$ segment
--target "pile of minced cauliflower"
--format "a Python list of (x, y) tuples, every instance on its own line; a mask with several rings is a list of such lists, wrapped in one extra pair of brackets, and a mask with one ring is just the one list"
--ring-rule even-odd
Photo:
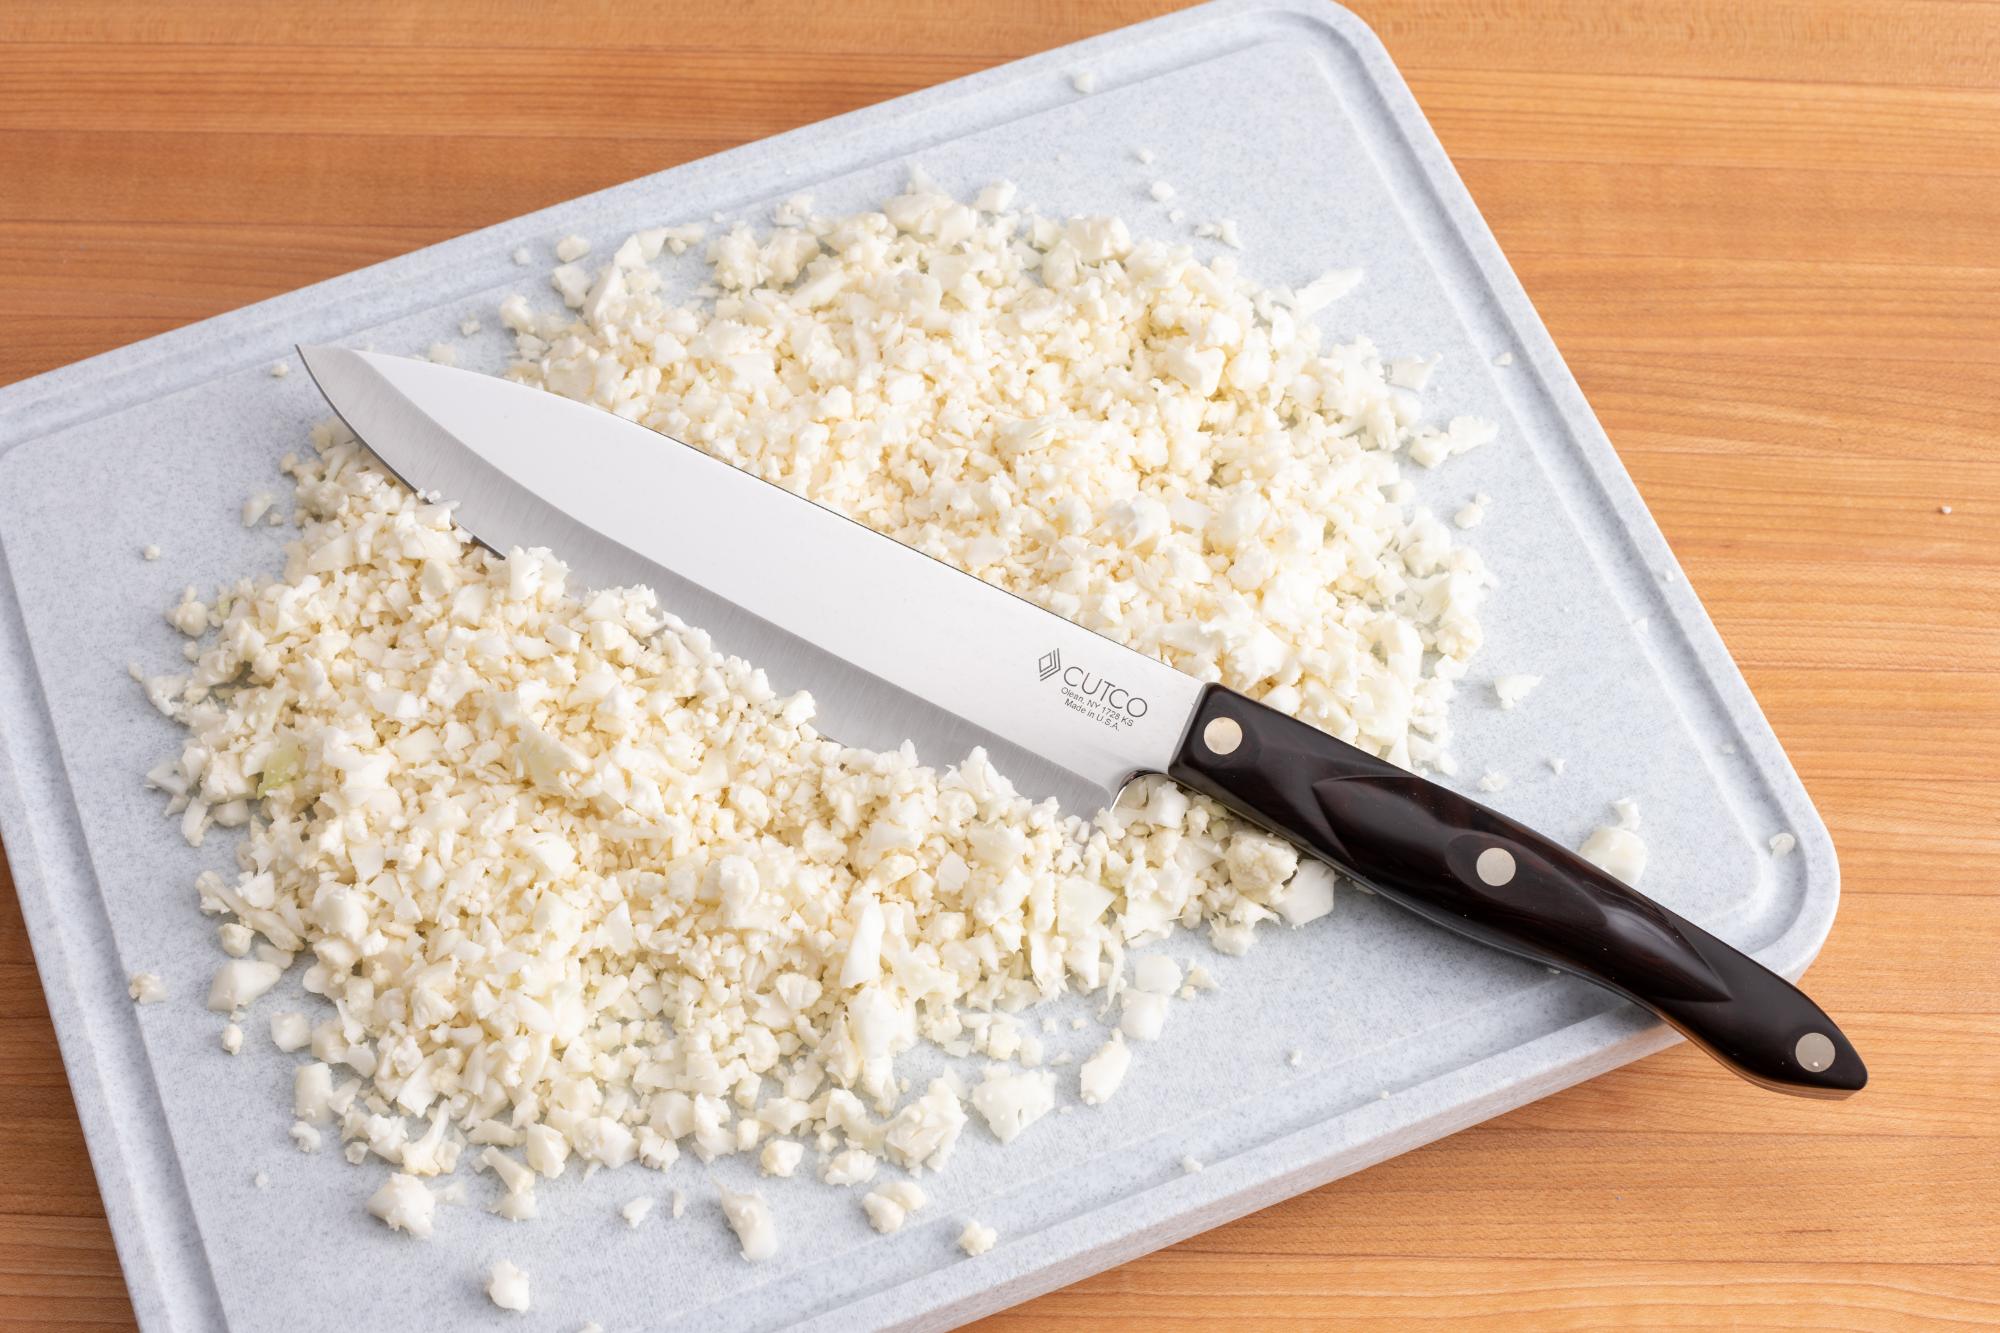
[[(1009, 1141), (1064, 1101), (1103, 1102), (1179, 996), (1213, 984), (1204, 969), (1133, 951), (1189, 928), (1240, 954), (1260, 921), (1308, 922), (1332, 908), (1331, 875), (1199, 797), (1151, 779), (1088, 823), (1020, 796), (983, 756), (860, 752), (816, 732), (808, 695), (778, 696), (755, 665), (723, 656), (644, 589), (585, 589), (550, 551), (485, 552), (331, 424), (289, 468), (299, 525), (282, 573), (180, 603), (169, 618), (200, 647), (189, 674), (147, 679), (148, 695), (188, 732), (180, 754), (151, 773), (192, 842), (211, 825), (245, 828), (234, 878), (206, 873), (198, 886), (225, 955), (208, 998), (240, 1045), (243, 1015), (296, 959), (322, 1007), (270, 1018), (273, 1039), (312, 1058), (297, 1070), (294, 1140), (397, 1168), (369, 1206), (391, 1226), (431, 1235), (439, 1175), (473, 1163), (496, 1176), (495, 1211), (532, 1217), (535, 1182), (575, 1163), (609, 1167), (750, 1152), (766, 1172), (876, 1187), (865, 1211), (885, 1231), (923, 1203), (921, 1191), (885, 1174), (943, 1168), (969, 1121)], [(1340, 277), (1278, 293), (1109, 219), (1053, 220), (1013, 211), (1010, 188), (962, 204), (920, 180), (877, 212), (822, 219), (796, 200), (762, 233), (741, 226), (706, 242), (712, 282), (696, 305), (670, 303), (655, 263), (702, 240), (695, 228), (642, 232), (594, 267), (581, 240), (564, 241), (551, 312), (510, 297), (500, 312), (517, 345), (510, 374), (678, 436), (1204, 679), (1221, 680), (1403, 765), (1447, 767), (1445, 707), (1477, 644), (1483, 568), (1398, 480), (1403, 456), (1428, 466), (1492, 437), (1484, 422), (1422, 425), (1407, 364), (1387, 365), (1365, 341), (1326, 347), (1309, 319)], [(1074, 989), (1117, 1001), (1105, 1046), (1076, 1068), (1050, 1062), (1022, 1009)], [(922, 1039), (984, 1064), (912, 1089), (896, 1058)], [(728, 1215), (751, 1255), (771, 1253), (775, 1222), (761, 1197), (730, 1195)]]

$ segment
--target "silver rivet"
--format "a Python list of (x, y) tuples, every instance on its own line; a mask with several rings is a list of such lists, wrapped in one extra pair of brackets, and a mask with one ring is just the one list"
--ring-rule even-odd
[(1514, 878), (1516, 871), (1515, 858), (1505, 848), (1494, 846), (1486, 849), (1480, 853), (1475, 862), (1475, 870), (1481, 881), (1489, 886), (1498, 887), (1506, 885)]
[(1800, 1038), (1795, 1047), (1795, 1056), (1801, 1068), (1808, 1072), (1816, 1073), (1825, 1071), (1834, 1061), (1836, 1050), (1833, 1041), (1823, 1033), (1809, 1032)]
[(1202, 736), (1205, 746), (1216, 755), (1229, 755), (1238, 749), (1243, 739), (1242, 729), (1237, 721), (1228, 717), (1215, 717), (1205, 725)]

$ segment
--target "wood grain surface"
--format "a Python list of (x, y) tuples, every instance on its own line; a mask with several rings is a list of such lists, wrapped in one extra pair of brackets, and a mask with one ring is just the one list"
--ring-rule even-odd
[[(1874, 1083), (1845, 1105), (1794, 1101), (1754, 1090), (1682, 1047), (994, 1318), (993, 1329), (1309, 1326), (1890, 1328), (2000, 1323), (2000, 472), (2000, 4), (1946, 1), (1361, 0), (1544, 316), (1829, 823), (1842, 858), (1845, 900), (1810, 987), (1866, 1052)], [(733, 4), (367, 0), (286, 4), (0, 3), (0, 384), (575, 195), (1150, 16), (1155, 0), (745, 0)], [(0, 1326), (124, 1328), (132, 1320), (11, 886), (0, 909)]]

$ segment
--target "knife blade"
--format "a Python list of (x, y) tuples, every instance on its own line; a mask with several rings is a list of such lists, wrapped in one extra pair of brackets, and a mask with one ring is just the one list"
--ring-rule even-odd
[(930, 759), (955, 759), (977, 744), (1030, 795), (1055, 795), (1067, 813), (1091, 815), (1139, 773), (1164, 773), (1297, 844), (1403, 906), (1468, 937), (1575, 973), (1647, 1007), (1744, 1077), (1782, 1092), (1840, 1098), (1864, 1086), (1867, 1072), (1852, 1044), (1814, 1003), (1782, 977), (1530, 828), (1220, 685), (1205, 684), (777, 486), (637, 424), (537, 389), (426, 362), (329, 347), (300, 348), (306, 366), (336, 412), (406, 485), (450, 500), (458, 523), (493, 549), (549, 547), (588, 585), (651, 584), (667, 609), (709, 633), (718, 647), (777, 672), (780, 686), (812, 690), (823, 732), (849, 744), (886, 749), (910, 740)]
[(1171, 758), (1200, 685), (1186, 676), (690, 447), (554, 394), (417, 360), (319, 347), (300, 349), (310, 373), (344, 420), (408, 486), (448, 497), (463, 528), (494, 548), (546, 546), (590, 586), (650, 583), (668, 610), (708, 633), (719, 648), (762, 667), (783, 690), (811, 689), (821, 731), (847, 744), (889, 750), (910, 739), (922, 754), (956, 759), (980, 744), (1026, 795), (1056, 797), (1066, 812), (1088, 816), (1111, 801), (1133, 773), (1162, 769)]

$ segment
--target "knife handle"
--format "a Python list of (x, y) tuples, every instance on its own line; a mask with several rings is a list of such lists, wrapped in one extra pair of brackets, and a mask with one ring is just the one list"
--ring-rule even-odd
[(1851, 1044), (1819, 1007), (1783, 978), (1550, 839), (1500, 814), (1219, 685), (1207, 686), (1168, 774), (1329, 861), (1391, 900), (1439, 924), (1482, 942), (1579, 975), (1645, 1007), (1741, 1075), (1774, 1091), (1842, 1098), (1866, 1085), (1866, 1069)]

